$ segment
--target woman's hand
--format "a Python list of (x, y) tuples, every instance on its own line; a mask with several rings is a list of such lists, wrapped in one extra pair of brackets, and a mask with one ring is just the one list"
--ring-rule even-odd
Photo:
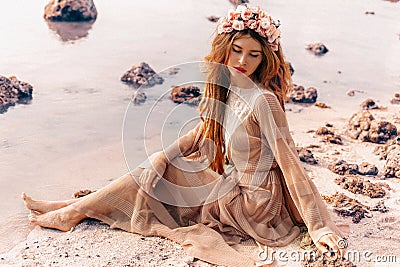
[(146, 164), (142, 164), (143, 170), (141, 174), (138, 179), (138, 181), (143, 190), (149, 193), (157, 184), (161, 178), (165, 171), (167, 166), (167, 160), (163, 152), (156, 152), (149, 157), (148, 162), (150, 162)]
[(328, 255), (328, 257), (334, 256), (331, 254), (332, 252), (336, 254), (336, 258), (340, 259), (341, 257), (345, 255), (345, 249), (347, 245), (346, 241), (336, 234), (331, 233), (329, 234), (323, 235), (316, 244), (315, 244), (319, 251), (324, 255)]

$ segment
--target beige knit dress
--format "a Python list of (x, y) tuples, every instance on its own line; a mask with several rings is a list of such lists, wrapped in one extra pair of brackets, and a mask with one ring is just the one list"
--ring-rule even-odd
[[(166, 237), (182, 245), (191, 256), (216, 264), (227, 266), (254, 266), (262, 261), (259, 256), (260, 248), (256, 245), (283, 246), (294, 240), (299, 234), (299, 224), (305, 223), (313, 240), (317, 241), (322, 236), (328, 233), (342, 234), (332, 221), (327, 210), (314, 184), (305, 173), (290, 135), (285, 114), (274, 94), (257, 88), (241, 89), (233, 86), (228, 99), (224, 123), (228, 163), (224, 174), (220, 175), (208, 168), (195, 170), (200, 163), (208, 162), (210, 152), (199, 146), (199, 142), (202, 123), (178, 140), (164, 151), (168, 158), (167, 166), (163, 178), (149, 195), (142, 190), (136, 181), (144, 169), (139, 167), (100, 190), (72, 205), (76, 210), (90, 217), (99, 219), (113, 227), (144, 235), (153, 235)], [(184, 167), (175, 162), (184, 162)]]

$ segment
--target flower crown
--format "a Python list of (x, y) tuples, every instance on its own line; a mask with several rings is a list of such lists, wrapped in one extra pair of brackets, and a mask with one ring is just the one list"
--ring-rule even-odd
[(278, 28), (280, 24), (279, 20), (275, 22), (268, 14), (261, 10), (260, 6), (254, 7), (249, 7), (245, 4), (243, 5), (238, 5), (236, 10), (229, 10), (227, 17), (221, 17), (218, 21), (217, 33), (219, 34), (232, 32), (234, 30), (241, 31), (247, 29), (251, 29), (258, 33), (262, 37), (266, 38), (268, 43), (274, 52), (278, 50), (280, 38), (280, 31)]

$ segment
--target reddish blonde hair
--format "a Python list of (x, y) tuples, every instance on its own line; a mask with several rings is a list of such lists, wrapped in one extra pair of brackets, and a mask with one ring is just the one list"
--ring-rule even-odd
[[(265, 39), (252, 30), (237, 31), (235, 30), (230, 33), (217, 34), (212, 43), (212, 48), (210, 53), (205, 58), (205, 62), (216, 63), (220, 64), (209, 64), (208, 69), (209, 69), (203, 98), (199, 105), (200, 115), (204, 123), (202, 130), (202, 138), (201, 143), (214, 156), (211, 160), (210, 168), (215, 171), (221, 174), (224, 172), (225, 154), (224, 133), (222, 124), (224, 119), (225, 107), (228, 97), (230, 81), (230, 74), (228, 68), (223, 66), (228, 62), (234, 40), (249, 35), (260, 43), (262, 48), (262, 61), (256, 70), (250, 77), (256, 84), (265, 89), (272, 91), (277, 97), (283, 109), (285, 100), (288, 93), (292, 86), (292, 82), (288, 65), (285, 61), (280, 44), (278, 51), (273, 51), (269, 46)], [(208, 139), (214, 140), (211, 142), (205, 141)]]

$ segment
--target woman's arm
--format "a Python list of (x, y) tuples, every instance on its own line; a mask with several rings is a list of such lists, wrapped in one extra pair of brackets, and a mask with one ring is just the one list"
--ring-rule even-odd
[[(275, 95), (268, 93), (264, 93), (257, 98), (254, 108), (254, 116), (260, 127), (261, 132), (265, 137), (272, 152), (283, 173), (286, 184), (291, 197), (304, 222), (307, 226), (311, 237), (316, 245), (322, 250), (321, 244), (326, 244), (333, 249), (338, 249), (336, 241), (339, 241), (339, 236), (344, 236), (333, 222), (325, 205), (315, 185), (305, 172), (298, 155), (292, 138), (290, 134), (285, 114), (280, 105)], [(332, 236), (328, 238), (320, 238), (326, 235)]]

